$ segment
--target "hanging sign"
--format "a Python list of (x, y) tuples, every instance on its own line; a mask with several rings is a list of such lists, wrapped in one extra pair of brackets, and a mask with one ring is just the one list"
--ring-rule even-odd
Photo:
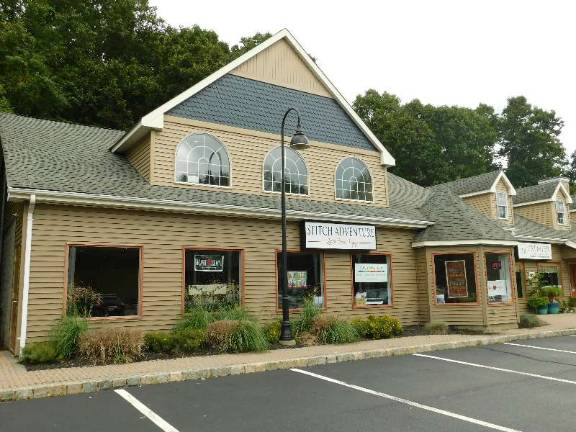
[(543, 260), (548, 260), (552, 259), (552, 253), (551, 244), (543, 243), (518, 243), (517, 249), (518, 249), (518, 259)]
[(199, 255), (194, 255), (194, 270), (201, 272), (222, 272), (224, 264), (224, 255), (201, 255), (197, 254)]
[(376, 231), (375, 226), (367, 225), (343, 224), (339, 224), (320, 222), (314, 222), (306, 221), (303, 228), (304, 246), (310, 249), (329, 249), (352, 250), (376, 250)]
[(357, 283), (380, 283), (388, 281), (387, 268), (387, 263), (355, 263), (355, 270), (354, 281)]
[(465, 260), (459, 260), (457, 261), (446, 261), (445, 264), (447, 287), (447, 294), (449, 298), (463, 298), (468, 297), (467, 278), (466, 273)]

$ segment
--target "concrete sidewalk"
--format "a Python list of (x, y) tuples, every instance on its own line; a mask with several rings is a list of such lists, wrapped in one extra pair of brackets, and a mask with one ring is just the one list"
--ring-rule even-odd
[(29, 372), (7, 351), (0, 352), (0, 401), (37, 398), (89, 392), (118, 387), (199, 379), (296, 367), (304, 367), (322, 364), (389, 356), (410, 354), (428, 351), (507, 342), (514, 340), (576, 334), (576, 313), (541, 317), (548, 325), (539, 328), (506, 330), (496, 335), (445, 335), (404, 337), (393, 339), (362, 342), (344, 345), (329, 345), (275, 350), (263, 353), (229, 354), (210, 356), (201, 356), (139, 362), (130, 364), (38, 370)]

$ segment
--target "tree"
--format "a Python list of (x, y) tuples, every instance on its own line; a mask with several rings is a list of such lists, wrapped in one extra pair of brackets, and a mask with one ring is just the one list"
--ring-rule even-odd
[(561, 175), (566, 164), (565, 150), (559, 138), (563, 125), (562, 120), (552, 111), (547, 111), (531, 105), (527, 101), (524, 96), (510, 98), (499, 119), (499, 126), (501, 137), (499, 154), (507, 160), (507, 175), (513, 184), (518, 187), (537, 184), (538, 180)]

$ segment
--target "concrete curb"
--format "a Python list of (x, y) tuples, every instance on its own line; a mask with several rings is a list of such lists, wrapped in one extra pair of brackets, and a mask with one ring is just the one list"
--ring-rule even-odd
[(132, 375), (122, 378), (90, 380), (33, 386), (0, 391), (0, 402), (5, 401), (30, 399), (86, 393), (90, 393), (102, 390), (124, 387), (213, 378), (226, 376), (293, 368), (300, 368), (342, 362), (403, 355), (440, 350), (496, 344), (519, 340), (524, 340), (548, 337), (572, 335), (576, 334), (576, 328), (513, 335), (473, 336), (465, 340), (454, 342), (443, 342), (410, 346), (311, 356), (292, 359), (263, 362), (254, 362), (218, 367)]

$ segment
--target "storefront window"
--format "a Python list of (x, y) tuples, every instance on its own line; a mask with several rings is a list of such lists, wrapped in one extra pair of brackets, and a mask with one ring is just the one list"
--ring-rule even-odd
[(559, 286), (560, 284), (559, 273), (559, 269), (557, 265), (551, 264), (544, 264), (538, 266), (538, 272), (542, 274), (542, 285), (554, 285)]
[(240, 251), (200, 250), (186, 250), (185, 255), (185, 305), (186, 309), (196, 306), (202, 306), (209, 309), (220, 307), (234, 306), (240, 304), (241, 277), (240, 266)]
[[(287, 291), (290, 308), (298, 308), (303, 306), (305, 299), (309, 298), (313, 299), (314, 303), (319, 306), (324, 306), (324, 293), (322, 267), (323, 257), (321, 253), (297, 252), (289, 252), (287, 258), (288, 286)], [(281, 307), (281, 273), (282, 269), (281, 262), (281, 252), (277, 254), (278, 275), (278, 303)]]
[(501, 303), (511, 301), (510, 259), (509, 254), (504, 254), (486, 253), (485, 256), (488, 303)]
[(477, 298), (475, 277), (474, 254), (450, 254), (448, 255), (438, 255), (434, 256), (434, 260), (436, 284), (436, 304), (451, 303), (467, 303), (476, 302)]
[(93, 317), (138, 315), (139, 293), (140, 248), (134, 247), (107, 247), (85, 246), (71, 246), (69, 250), (68, 265), (68, 313), (79, 314)]
[(354, 301), (355, 305), (359, 306), (368, 305), (387, 305), (391, 304), (389, 260), (388, 256), (384, 255), (373, 255), (366, 254), (362, 255), (353, 255)]

